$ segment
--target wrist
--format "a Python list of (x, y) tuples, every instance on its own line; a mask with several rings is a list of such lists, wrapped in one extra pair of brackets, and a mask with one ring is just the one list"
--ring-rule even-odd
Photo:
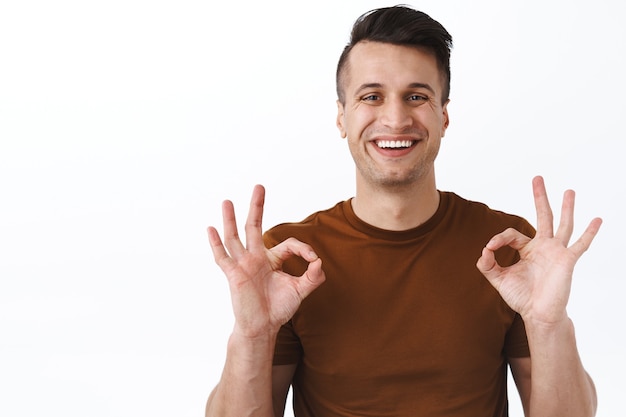
[(529, 312), (525, 314), (521, 314), (521, 316), (527, 329), (530, 327), (532, 328), (549, 330), (571, 325), (572, 322), (568, 315), (566, 310), (563, 310), (557, 313), (554, 312), (550, 314), (538, 314), (533, 312)]
[(529, 342), (536, 351), (537, 346), (548, 348), (553, 345), (559, 345), (563, 343), (569, 344), (573, 343), (575, 346), (575, 334), (573, 322), (566, 314), (564, 317), (558, 320), (547, 321), (530, 318), (531, 319), (524, 319), (524, 323)]
[(230, 337), (234, 337), (243, 342), (247, 342), (255, 344), (258, 343), (262, 343), (268, 339), (275, 339), (280, 329), (280, 326), (277, 327), (266, 324), (249, 327), (251, 326), (242, 325), (236, 320)]
[(235, 325), (228, 341), (228, 349), (237, 351), (246, 356), (272, 355), (274, 348), (278, 332), (278, 330), (268, 329), (261, 331), (255, 331), (254, 333), (241, 329), (239, 326)]

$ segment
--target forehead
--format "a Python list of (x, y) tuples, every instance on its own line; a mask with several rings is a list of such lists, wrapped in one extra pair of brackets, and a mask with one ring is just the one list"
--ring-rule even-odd
[(350, 52), (346, 69), (346, 86), (348, 94), (354, 88), (367, 83), (374, 83), (391, 86), (404, 86), (417, 83), (430, 84), (438, 94), (441, 90), (441, 76), (434, 54), (421, 48), (370, 41), (357, 43)]

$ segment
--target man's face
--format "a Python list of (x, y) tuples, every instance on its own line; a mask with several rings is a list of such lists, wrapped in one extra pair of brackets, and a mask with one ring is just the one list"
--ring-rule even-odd
[(338, 102), (337, 125), (343, 138), (347, 138), (349, 147), (357, 168), (357, 181), (364, 181), (373, 186), (404, 186), (434, 174), (434, 162), (448, 124), (447, 103), (441, 104), (442, 90), (442, 81), (435, 57), (431, 54), (414, 48), (377, 42), (362, 42), (355, 45), (350, 53), (343, 82), (345, 104)]

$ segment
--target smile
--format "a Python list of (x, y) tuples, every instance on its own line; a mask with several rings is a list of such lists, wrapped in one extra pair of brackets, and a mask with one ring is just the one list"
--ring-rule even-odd
[(387, 149), (409, 148), (414, 145), (418, 141), (406, 140), (379, 140), (375, 141), (376, 145), (380, 148)]

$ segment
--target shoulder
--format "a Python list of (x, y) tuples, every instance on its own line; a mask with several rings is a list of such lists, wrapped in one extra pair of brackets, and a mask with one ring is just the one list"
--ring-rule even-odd
[(498, 231), (502, 231), (507, 228), (514, 228), (529, 236), (533, 236), (535, 232), (534, 228), (527, 220), (520, 216), (492, 208), (484, 203), (466, 199), (452, 192), (441, 192), (442, 201), (446, 201), (447, 207), (446, 213), (450, 220), (464, 224), (467, 227), (474, 227), (484, 229), (492, 229)]
[(321, 228), (342, 228), (346, 224), (344, 206), (349, 203), (349, 199), (338, 203), (327, 209), (314, 212), (301, 221), (295, 222), (287, 222), (276, 225), (271, 228), (264, 233), (264, 240), (267, 247), (271, 247), (284, 240), (291, 237), (295, 237), (306, 242), (308, 237), (315, 233), (319, 233)]

